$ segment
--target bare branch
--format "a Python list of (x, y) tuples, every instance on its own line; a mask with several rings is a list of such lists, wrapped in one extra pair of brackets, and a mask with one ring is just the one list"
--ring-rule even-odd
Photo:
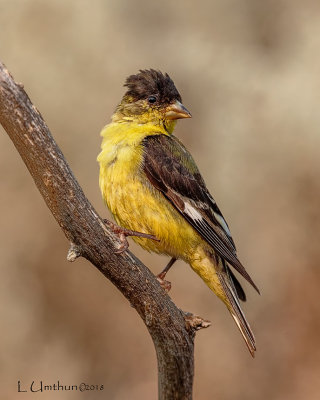
[(198, 321), (193, 317), (186, 323), (184, 313), (176, 307), (170, 298), (160, 286), (154, 276), (129, 250), (118, 256), (115, 252), (119, 245), (119, 240), (104, 223), (85, 196), (52, 136), (41, 115), (33, 105), (21, 85), (16, 83), (0, 61), (0, 121), (20, 154), (46, 203), (71, 245), (68, 255), (68, 260), (73, 261), (81, 255), (88, 260), (121, 291), (143, 320), (153, 340), (157, 354), (159, 379), (159, 400), (191, 399), (194, 367), (193, 354), (194, 348), (193, 344), (195, 331), (206, 324), (205, 320)]

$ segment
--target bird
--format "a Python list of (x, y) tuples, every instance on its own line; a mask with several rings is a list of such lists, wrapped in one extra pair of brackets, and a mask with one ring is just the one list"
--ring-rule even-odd
[[(166, 283), (163, 278), (177, 259), (182, 259), (200, 276), (205, 283), (225, 304), (241, 333), (252, 357), (257, 349), (254, 335), (240, 305), (240, 301), (246, 301), (246, 295), (232, 268), (239, 273), (260, 293), (258, 288), (238, 258), (235, 245), (228, 225), (210, 192), (191, 154), (173, 132), (178, 119), (191, 118), (191, 114), (183, 104), (180, 94), (169, 75), (154, 69), (144, 69), (126, 79), (124, 86), (126, 91), (111, 118), (111, 122), (101, 130), (102, 139), (101, 150), (97, 159), (100, 166), (99, 183), (103, 199), (118, 225), (109, 222), (123, 240), (131, 235), (134, 241), (146, 250), (171, 257), (169, 264), (158, 277), (161, 283)], [(119, 253), (128, 247), (123, 241)]]

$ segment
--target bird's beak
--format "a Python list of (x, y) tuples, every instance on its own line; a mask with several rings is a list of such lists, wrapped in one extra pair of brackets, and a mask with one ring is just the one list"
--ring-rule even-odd
[(166, 119), (171, 120), (179, 119), (184, 118), (190, 118), (192, 117), (190, 112), (185, 108), (181, 102), (177, 101), (176, 102), (169, 105), (166, 109), (165, 115)]

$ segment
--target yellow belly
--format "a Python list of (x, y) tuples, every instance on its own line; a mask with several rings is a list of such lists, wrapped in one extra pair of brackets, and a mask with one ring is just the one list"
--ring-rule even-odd
[(145, 136), (145, 132), (139, 136), (139, 132), (133, 136), (126, 134), (126, 139), (119, 142), (119, 132), (115, 132), (118, 140), (113, 140), (113, 131), (109, 126), (104, 134), (104, 140), (102, 146), (102, 151), (98, 157), (100, 165), (100, 176), (99, 181), (104, 200), (119, 225), (132, 230), (155, 235), (161, 241), (157, 242), (149, 239), (133, 237), (135, 241), (148, 251), (166, 254), (173, 257), (186, 259), (186, 248), (195, 248), (201, 239), (191, 227), (161, 193), (150, 184), (142, 169), (143, 152), (141, 142)]
[(133, 237), (133, 239), (145, 249), (153, 252), (166, 254), (178, 258), (186, 258), (186, 248), (194, 248), (198, 239), (193, 229), (163, 196), (163, 195), (151, 186), (141, 171), (129, 171), (128, 175), (123, 173), (123, 166), (117, 162), (108, 168), (101, 168), (100, 179), (102, 192), (108, 207), (114, 216), (119, 225), (132, 230), (155, 235), (161, 241), (157, 242), (146, 238)]

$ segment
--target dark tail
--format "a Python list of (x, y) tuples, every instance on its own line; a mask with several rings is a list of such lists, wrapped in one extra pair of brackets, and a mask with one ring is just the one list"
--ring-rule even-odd
[(223, 271), (217, 271), (218, 276), (227, 298), (229, 301), (229, 306), (227, 303), (227, 306), (241, 333), (252, 356), (254, 357), (256, 349), (254, 336), (249, 324), (246, 319), (244, 314), (240, 306), (238, 297), (236, 289), (233, 283), (232, 279), (228, 274), (228, 267)]

